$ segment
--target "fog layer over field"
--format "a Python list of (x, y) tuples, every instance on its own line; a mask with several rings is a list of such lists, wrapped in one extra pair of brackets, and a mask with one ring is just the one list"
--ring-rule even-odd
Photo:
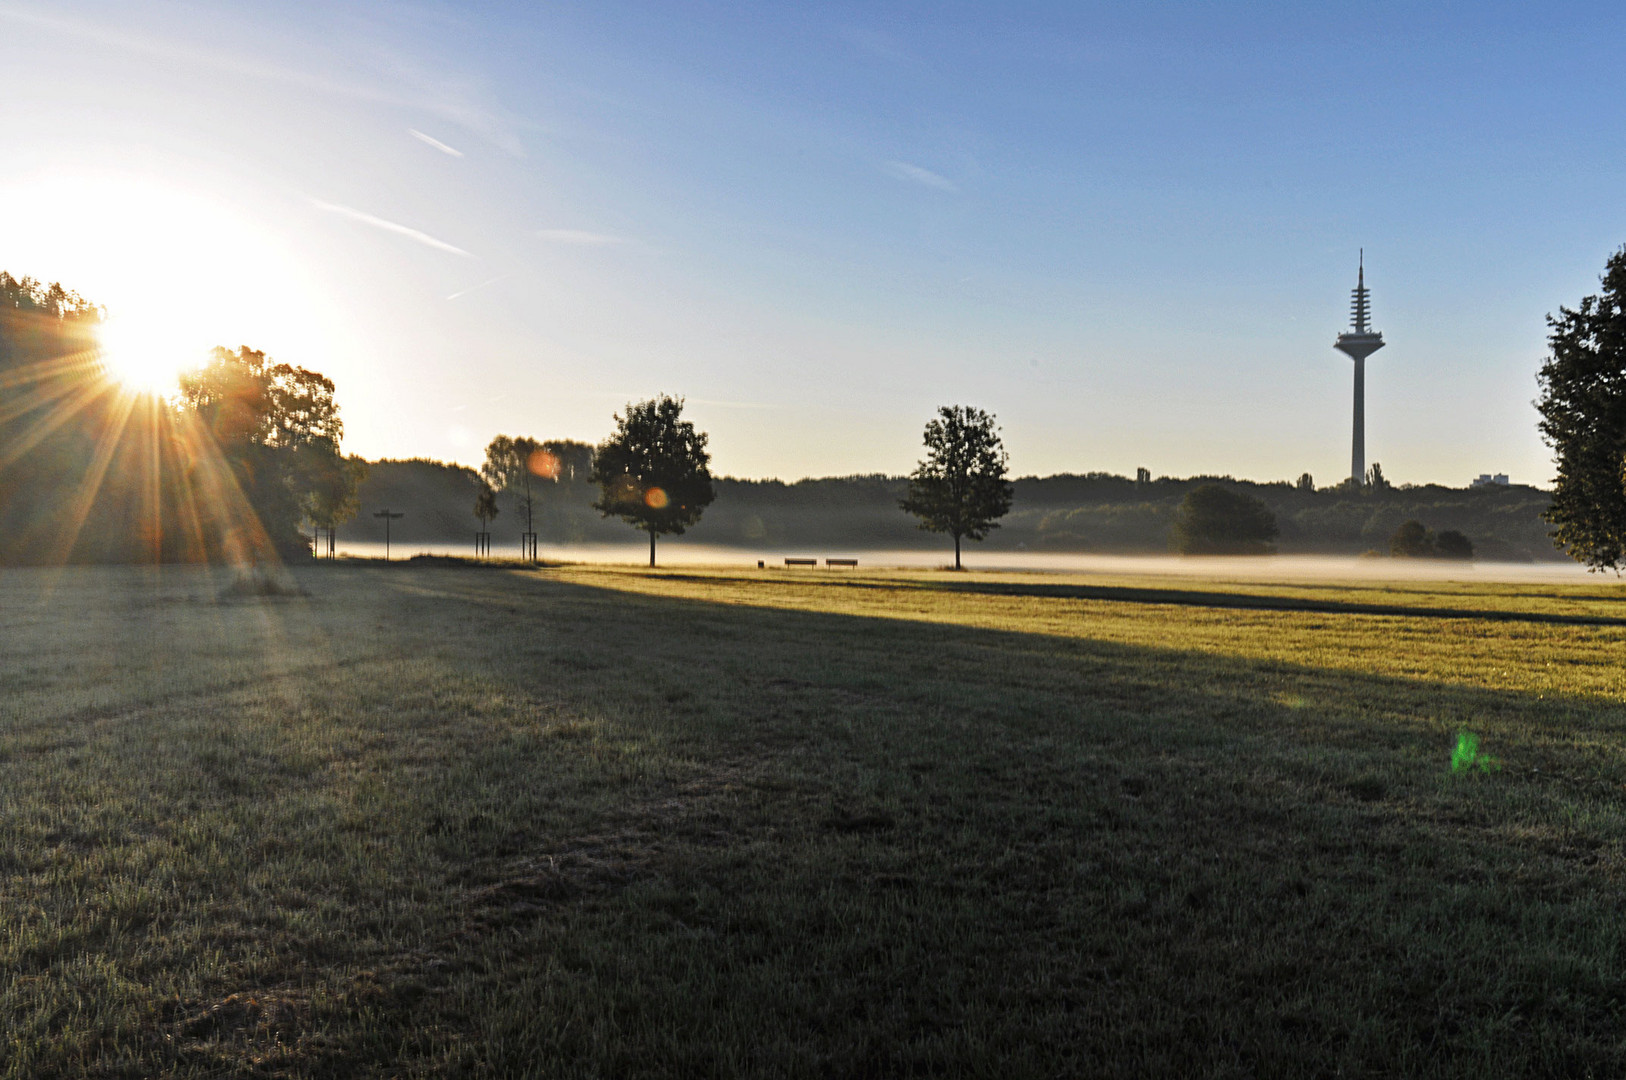
[[(1613, 582), (1613, 576), (1590, 576), (1582, 565), (1571, 562), (1517, 563), (1485, 561), (1468, 563), (1451, 561), (1304, 555), (1245, 557), (1150, 555), (1107, 555), (979, 550), (969, 545), (964, 559), (968, 570), (1111, 574), (1265, 580), (1339, 581), (1401, 580), (1492, 582)], [(953, 552), (891, 549), (756, 549), (692, 543), (663, 537), (657, 551), (662, 566), (750, 566), (761, 560), (768, 568), (785, 568), (785, 558), (817, 558), (819, 571), (827, 569), (825, 559), (857, 558), (860, 568), (948, 569)], [(545, 562), (646, 565), (648, 543), (637, 540), (624, 544), (539, 545), (538, 557)], [(424, 543), (414, 541), (391, 544), (390, 555), (397, 560), (419, 555), (472, 556), (472, 544)], [(385, 544), (340, 539), (337, 552), (343, 557), (384, 558)], [(519, 558), (518, 546), (494, 545), (493, 556), (498, 559)]]

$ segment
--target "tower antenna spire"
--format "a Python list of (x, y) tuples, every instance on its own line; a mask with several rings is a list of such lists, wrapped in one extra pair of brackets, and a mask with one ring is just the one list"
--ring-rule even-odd
[(1338, 335), (1334, 347), (1349, 356), (1354, 362), (1352, 453), (1351, 479), (1356, 486), (1365, 484), (1364, 419), (1364, 363), (1367, 358), (1385, 345), (1380, 332), (1371, 329), (1369, 323), (1370, 310), (1369, 292), (1364, 283), (1364, 248), (1360, 248), (1359, 255), (1357, 287), (1353, 290), (1351, 304), (1352, 330)]

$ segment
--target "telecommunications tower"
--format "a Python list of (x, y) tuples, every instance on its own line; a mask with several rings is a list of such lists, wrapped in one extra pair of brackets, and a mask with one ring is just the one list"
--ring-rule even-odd
[(1354, 360), (1352, 457), (1351, 478), (1356, 487), (1365, 484), (1364, 414), (1364, 366), (1366, 358), (1384, 346), (1382, 335), (1369, 327), (1370, 309), (1368, 291), (1364, 284), (1364, 250), (1362, 248), (1358, 273), (1358, 283), (1352, 294), (1351, 309), (1353, 330), (1338, 335), (1334, 347)]

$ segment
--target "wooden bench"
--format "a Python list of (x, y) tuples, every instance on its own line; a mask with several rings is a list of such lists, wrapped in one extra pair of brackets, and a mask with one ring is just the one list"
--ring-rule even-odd
[(832, 567), (840, 566), (847, 567), (856, 567), (858, 563), (857, 558), (827, 558), (825, 561), (827, 566)]
[(817, 567), (817, 558), (795, 558), (787, 557), (783, 560), (786, 566), (804, 566)]

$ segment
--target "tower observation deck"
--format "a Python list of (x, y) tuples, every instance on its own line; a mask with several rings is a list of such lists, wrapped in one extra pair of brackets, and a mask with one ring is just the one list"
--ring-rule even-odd
[(1360, 257), (1357, 285), (1352, 294), (1351, 307), (1352, 330), (1338, 335), (1334, 347), (1354, 360), (1352, 457), (1351, 479), (1358, 486), (1365, 483), (1364, 414), (1364, 361), (1385, 344), (1381, 333), (1371, 329), (1369, 291), (1364, 284), (1364, 249)]

